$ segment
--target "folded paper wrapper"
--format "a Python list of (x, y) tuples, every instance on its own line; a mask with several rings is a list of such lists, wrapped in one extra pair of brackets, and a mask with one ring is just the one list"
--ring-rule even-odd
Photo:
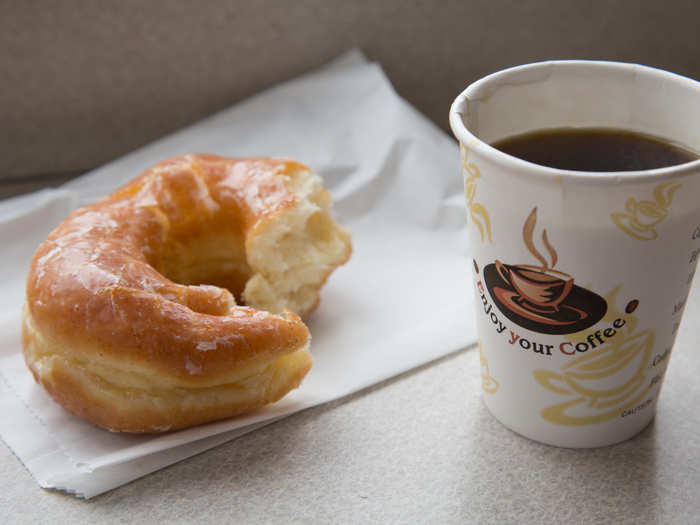
[[(0, 435), (42, 487), (59, 489), (87, 499), (304, 409), (334, 400), (475, 343), (470, 262), (457, 143), (398, 96), (378, 65), (369, 62), (355, 50), (318, 70), (271, 89), (82, 176), (57, 189), (46, 190), (0, 202), (0, 243), (3, 247), (2, 293), (0, 304)], [(196, 152), (235, 156), (268, 156), (296, 158), (320, 174), (334, 198), (336, 218), (353, 232), (353, 258), (333, 274), (322, 291), (320, 307), (309, 318), (314, 366), (298, 390), (254, 414), (162, 435), (128, 435), (104, 431), (66, 413), (35, 383), (21, 356), (20, 324), (25, 278), (32, 254), (42, 240), (72, 209), (103, 197), (156, 162), (177, 155)]]

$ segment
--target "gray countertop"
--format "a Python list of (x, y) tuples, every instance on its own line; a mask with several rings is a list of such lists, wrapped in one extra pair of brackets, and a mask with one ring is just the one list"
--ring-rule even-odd
[(616, 446), (590, 450), (561, 449), (535, 443), (506, 429), (491, 416), (480, 400), (478, 353), (469, 348), (338, 402), (310, 409), (85, 502), (59, 492), (41, 490), (8, 448), (0, 445), (0, 501), (6, 523), (419, 523), (550, 523), (679, 524), (700, 523), (700, 363), (698, 325), (700, 302), (693, 293), (668, 371), (656, 419), (638, 437)]

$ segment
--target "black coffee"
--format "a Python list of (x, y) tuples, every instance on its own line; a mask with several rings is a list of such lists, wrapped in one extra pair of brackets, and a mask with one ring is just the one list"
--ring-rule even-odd
[(607, 128), (557, 128), (536, 131), (507, 138), (496, 142), (492, 146), (508, 154), (539, 165), (562, 169), (582, 171), (630, 171), (654, 169), (681, 164), (698, 159), (699, 155), (676, 145), (655, 137), (631, 131)]

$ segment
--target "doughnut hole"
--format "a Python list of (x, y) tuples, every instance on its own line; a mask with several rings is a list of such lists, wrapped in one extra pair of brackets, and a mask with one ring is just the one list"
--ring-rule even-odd
[(171, 280), (179, 284), (192, 286), (201, 285), (209, 285), (226, 289), (232, 293), (237, 304), (241, 304), (243, 290), (247, 281), (253, 274), (246, 257), (242, 234), (233, 232), (208, 232), (204, 230), (197, 235), (190, 236), (186, 239), (172, 239), (167, 242), (157, 270)]

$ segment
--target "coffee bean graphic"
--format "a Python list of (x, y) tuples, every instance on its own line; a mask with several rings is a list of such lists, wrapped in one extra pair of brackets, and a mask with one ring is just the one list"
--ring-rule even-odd
[(476, 273), (478, 274), (479, 272), (479, 268), (477, 263), (475, 259), (473, 259), (474, 268)]
[(625, 312), (629, 314), (633, 313), (637, 308), (639, 304), (639, 300), (635, 299), (630, 301), (627, 305), (625, 309)]

